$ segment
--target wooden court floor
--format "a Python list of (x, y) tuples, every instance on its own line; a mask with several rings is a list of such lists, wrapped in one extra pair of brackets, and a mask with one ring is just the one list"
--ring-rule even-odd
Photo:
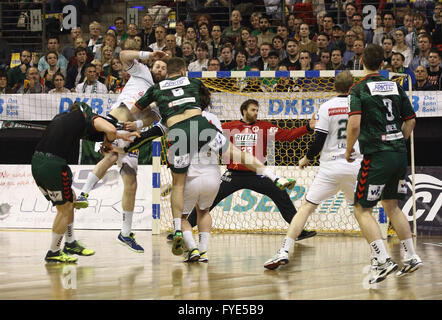
[[(424, 267), (412, 274), (399, 279), (392, 276), (376, 286), (369, 286), (367, 281), (369, 260), (369, 248), (364, 239), (358, 236), (320, 235), (296, 243), (291, 259), (290, 264), (276, 271), (264, 270), (263, 263), (274, 254), (281, 244), (284, 235), (240, 234), (213, 234), (210, 243), (209, 263), (183, 264), (182, 258), (172, 255), (165, 233), (158, 236), (152, 236), (150, 231), (136, 231), (136, 239), (145, 249), (145, 254), (137, 254), (118, 244), (116, 240), (118, 231), (76, 230), (76, 238), (97, 252), (92, 257), (80, 257), (76, 265), (46, 265), (43, 259), (50, 242), (50, 230), (4, 230), (0, 231), (0, 300), (50, 300), (54, 299), (71, 300), (124, 300), (128, 299), (181, 300), (318, 300), (398, 300), (442, 300), (442, 237), (417, 237), (417, 251), (424, 263)], [(388, 239), (387, 248), (394, 260), (399, 261), (399, 243), (396, 238)]]

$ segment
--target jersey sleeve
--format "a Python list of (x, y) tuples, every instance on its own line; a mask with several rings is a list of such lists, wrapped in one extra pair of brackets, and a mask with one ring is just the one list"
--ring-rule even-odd
[(401, 99), (401, 109), (400, 109), (402, 120), (407, 120), (412, 119), (416, 117), (416, 115), (409, 99), (402, 87), (398, 86), (399, 91)]
[(269, 131), (275, 133), (275, 140), (278, 141), (292, 141), (303, 135), (307, 133), (309, 133), (307, 127), (305, 126), (293, 129), (282, 129), (272, 124), (271, 124), (267, 130), (271, 130)]
[(153, 98), (154, 88), (156, 86), (151, 86), (140, 99), (135, 102), (135, 106), (139, 109), (141, 110), (145, 110), (150, 104), (154, 102), (154, 96)]
[(351, 88), (349, 96), (349, 104), (350, 112), (347, 114), (350, 116), (356, 114), (361, 114), (362, 112), (360, 95), (358, 90), (356, 89), (359, 87), (355, 87)]
[(315, 126), (315, 131), (321, 132), (327, 134), (328, 134), (329, 130), (329, 119), (328, 108), (324, 105), (322, 105), (319, 110), (318, 115), (318, 121)]
[(152, 75), (149, 68), (147, 66), (135, 59), (134, 58), (132, 65), (126, 69), (126, 72), (130, 74), (132, 76), (142, 78), (146, 80), (151, 86), (155, 84), (154, 83)]

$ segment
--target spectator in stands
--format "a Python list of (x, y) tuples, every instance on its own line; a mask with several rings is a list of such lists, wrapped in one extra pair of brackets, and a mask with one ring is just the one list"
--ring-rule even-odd
[(428, 75), (426, 67), (420, 65), (415, 69), (414, 74), (415, 72), (416, 81), (415, 85), (413, 87), (413, 91), (435, 91), (439, 89), (428, 81)]
[(212, 25), (211, 34), (211, 43), (210, 41), (211, 46), (209, 48), (209, 57), (216, 58), (220, 57), (222, 44), (221, 43), (222, 29), (221, 25), (217, 24)]
[(437, 49), (433, 48), (429, 51), (428, 57), (429, 67), (427, 68), (428, 78), (429, 83), (433, 85), (438, 89), (441, 90), (441, 80), (442, 74), (441, 59), (441, 55), (440, 53)]
[(188, 71), (207, 71), (208, 65), (208, 47), (206, 43), (205, 42), (201, 42), (197, 44), (195, 52), (196, 54), (196, 60), (188, 65)]
[(119, 88), (123, 85), (124, 80), (123, 73), (123, 68), (122, 63), (119, 58), (113, 58), (109, 67), (108, 74), (106, 78), (105, 86), (106, 86), (108, 92), (113, 92), (111, 93), (120, 92)]
[(257, 43), (258, 43), (258, 40), (256, 35), (251, 34), (247, 40), (246, 45), (246, 50), (248, 54), (248, 56), (247, 65), (251, 66), (256, 64), (261, 56), (260, 53)]
[(344, 39), (344, 32), (340, 26), (339, 25), (335, 25), (332, 32), (333, 36), (331, 39), (330, 44), (332, 49), (337, 48), (338, 48), (343, 52), (344, 52), (346, 47)]
[(312, 70), (310, 52), (306, 50), (302, 50), (299, 55), (300, 69), (301, 70)]
[(350, 30), (353, 25), (353, 16), (357, 11), (357, 9), (354, 3), (352, 2), (348, 2), (342, 7), (344, 7), (345, 13), (345, 20), (341, 25), (342, 28), (345, 33), (349, 30)]
[(395, 27), (395, 17), (393, 13), (389, 12), (385, 12), (382, 17), (383, 25), (383, 27), (379, 28), (374, 32), (373, 39), (372, 43), (382, 46), (382, 39), (387, 35), (394, 37)]
[(210, 58), (208, 64), (208, 71), (220, 71), (220, 63), (218, 59), (218, 58)]
[(104, 84), (106, 83), (106, 78), (104, 75), (104, 70), (103, 70), (101, 61), (97, 59), (95, 59), (91, 61), (91, 64), (95, 66), (97, 74), (97, 80)]
[(243, 27), (241, 30), (241, 35), (239, 39), (237, 39), (235, 46), (235, 50), (244, 50), (246, 47), (248, 37), (251, 35), (251, 30), (247, 27)]
[(224, 45), (221, 50), (221, 61), (220, 70), (223, 71), (229, 71), (235, 68), (236, 67), (236, 63), (234, 59), (233, 58), (233, 51), (232, 47), (228, 45)]
[(7, 41), (1, 38), (3, 37), (1, 30), (0, 32), (0, 70), (6, 70), (9, 68), (11, 59), (11, 49)]
[(139, 34), (143, 41), (142, 44), (142, 49), (145, 50), (153, 43), (156, 41), (155, 38), (155, 34), (153, 26), (153, 21), (152, 17), (148, 14), (143, 15), (142, 24), (142, 29)]
[(193, 48), (196, 48), (197, 39), (196, 36), (196, 29), (192, 26), (188, 26), (186, 29), (185, 37), (184, 41), (189, 42), (192, 44)]
[(250, 66), (248, 65), (247, 64), (248, 55), (246, 51), (247, 50), (241, 49), (237, 51), (236, 52), (235, 57), (236, 67), (231, 70), (234, 71), (248, 71), (250, 70)]
[(186, 62), (187, 66), (192, 62), (196, 60), (196, 56), (194, 52), (194, 48), (192, 43), (187, 41), (184, 41), (181, 47), (183, 53), (183, 57)]
[(428, 56), (429, 53), (431, 48), (431, 38), (428, 34), (424, 33), (423, 33), (418, 36), (418, 44), (419, 54), (414, 56), (409, 66), (412, 71), (416, 70), (417, 66), (422, 65), (426, 68), (429, 67)]
[(317, 50), (313, 55), (312, 53), (312, 59), (313, 61), (317, 61), (319, 59), (320, 53), (323, 50), (329, 50), (331, 49), (330, 44), (330, 37), (327, 33), (323, 32), (321, 32), (316, 36), (316, 40)]
[(363, 65), (361, 59), (364, 48), (364, 44), (363, 40), (357, 39), (354, 42), (352, 52), (353, 50), (353, 56), (346, 64), (346, 69), (353, 70), (363, 70)]
[(26, 74), (26, 78), (21, 86), (17, 91), (18, 94), (37, 93), (45, 93), (45, 84), (44, 80), (40, 78), (39, 72), (37, 67), (28, 67)]
[(97, 59), (102, 60), (103, 53), (103, 49), (105, 46), (113, 48), (112, 49), (113, 53), (115, 57), (118, 57), (122, 47), (117, 45), (117, 40), (116, 36), (111, 33), (104, 35), (103, 43), (95, 55), (94, 59)]
[(242, 16), (239, 10), (233, 10), (231, 14), (230, 19), (231, 25), (227, 27), (223, 30), (222, 36), (225, 37), (233, 37), (234, 39), (235, 40), (240, 37), (240, 33), (242, 26), (241, 21), (242, 23)]
[(426, 17), (419, 12), (415, 12), (413, 16), (413, 31), (408, 33), (406, 36), (405, 41), (407, 46), (411, 48), (413, 55), (416, 55), (418, 52), (418, 36), (422, 30), (423, 33), (424, 31), (424, 26), (426, 18)]
[(165, 49), (170, 50), (172, 58), (173, 57), (182, 57), (183, 55), (182, 49), (181, 48), (177, 46), (176, 37), (174, 34), (167, 34), (165, 38)]
[[(371, 29), (367, 29), (363, 28), (363, 17), (361, 14), (357, 13), (355, 13), (352, 17), (352, 25), (353, 23), (351, 30), (355, 31), (357, 34), (356, 30), (358, 30), (360, 27), (362, 29), (363, 39), (364, 40), (366, 44), (368, 44), (372, 43), (373, 37), (373, 30)], [(358, 29), (356, 29), (354, 28), (359, 27)]]
[(1, 72), (0, 70), (0, 94), (5, 94), (14, 93), (8, 86), (7, 74), (2, 70)]
[(281, 61), (287, 57), (287, 52), (285, 51), (284, 40), (279, 36), (277, 35), (273, 37), (272, 42), (272, 46), (274, 51), (278, 52), (280, 61)]
[(357, 34), (351, 29), (350, 29), (346, 32), (345, 37), (345, 49), (343, 57), (343, 64), (345, 65), (353, 58), (354, 54), (353, 47), (354, 47), (354, 43), (357, 38)]
[(435, 27), (435, 29), (432, 33), (432, 41), (435, 46), (441, 50), (442, 50), (442, 10), (439, 14), (439, 18), (438, 22)]
[(250, 17), (250, 25), (252, 30), (251, 33), (253, 35), (258, 35), (260, 31), (259, 30), (259, 19), (262, 15), (262, 13), (260, 12), (253, 12)]
[(139, 35), (135, 35), (133, 38), (133, 39), (136, 43), (136, 49), (134, 50), (141, 51), (142, 49), (142, 39)]
[(153, 51), (163, 50), (164, 49), (166, 45), (165, 42), (165, 38), (167, 33), (167, 29), (163, 26), (160, 25), (155, 28), (155, 42), (149, 45), (149, 48)]
[(279, 54), (277, 51), (273, 50), (269, 51), (268, 60), (267, 68), (263, 70), (268, 71), (276, 71), (278, 68), (280, 60), (279, 59)]
[(285, 43), (289, 37), (289, 31), (287, 25), (280, 23), (276, 28), (276, 34), (282, 38), (284, 42), (285, 45)]
[(268, 65), (268, 56), (270, 52), (272, 49), (272, 45), (269, 43), (262, 43), (260, 47), (260, 57), (255, 65), (259, 70), (266, 70)]
[(429, 30), (430, 31), (433, 33), (436, 29), (439, 24), (441, 23), (439, 19), (442, 11), (442, 2), (436, 2), (434, 5), (433, 15), (427, 17)]
[(393, 46), (395, 45), (395, 41), (392, 35), (387, 34), (382, 40), (382, 46), (384, 53), (384, 65), (391, 65), (391, 59), (393, 52)]
[(304, 50), (308, 51), (311, 55), (316, 53), (318, 49), (316, 42), (315, 42), (310, 39), (310, 28), (308, 24), (303, 22), (300, 26), (299, 36), (300, 35), (299, 47), (301, 51)]
[(62, 55), (69, 61), (74, 55), (75, 57), (75, 50), (74, 43), (76, 38), (78, 37), (82, 37), (82, 32), (81, 27), (76, 27), (71, 29), (70, 38), (71, 43), (66, 44), (63, 48), (62, 53)]
[(185, 26), (184, 22), (180, 21), (177, 21), (176, 24), (176, 29), (175, 27), (176, 34), (175, 32), (176, 42), (178, 47), (181, 47), (183, 39), (185, 35)]
[(62, 75), (66, 76), (66, 69), (63, 69), (57, 65), (58, 60), (58, 56), (57, 52), (53, 51), (49, 51), (45, 56), (45, 58), (47, 62), (49, 67), (45, 69), (40, 72), (40, 76), (45, 82), (47, 91), (53, 89), (53, 82), (52, 82), (54, 74), (59, 73), (64, 74)]
[(327, 12), (324, 10), (319, 10), (316, 14), (316, 24), (313, 26), (312, 31), (313, 34), (318, 34), (324, 31), (324, 17), (325, 16)]
[(316, 62), (315, 62), (313, 66), (313, 70), (318, 71), (323, 70), (327, 70), (326, 65), (322, 62), (318, 61)]
[[(410, 76), (411, 78), (412, 85), (414, 85), (416, 81), (414, 72), (412, 71), (408, 68), (404, 66), (405, 57), (404, 57), (401, 53), (397, 52), (392, 54), (391, 63), (392, 68), (391, 71), (397, 73), (406, 74)], [(398, 82), (404, 89), (405, 90), (409, 90), (409, 81), (408, 77), (401, 77), (395, 82)]]
[(55, 73), (52, 79), (52, 85), (53, 89), (51, 89), (47, 92), (50, 93), (70, 93), (71, 91), (65, 87), (65, 77), (64, 75), (60, 73)]
[(85, 71), (85, 67), (87, 60), (87, 52), (86, 48), (78, 47), (75, 54), (75, 63), (67, 70), (66, 83), (66, 87), (74, 92), (76, 86), (83, 81)]
[(103, 38), (101, 34), (102, 32), (102, 28), (100, 23), (96, 21), (94, 21), (89, 24), (89, 30), (90, 38), (87, 43), (87, 47), (89, 51), (93, 53), (95, 57), (95, 55), (98, 50), (98, 48), (102, 46), (103, 40)]
[(209, 25), (206, 23), (202, 23), (202, 24), (198, 26), (198, 42), (205, 42), (208, 46), (208, 48), (211, 44), (211, 39), (209, 29)]
[(22, 50), (20, 53), (20, 64), (12, 68), (7, 71), (8, 82), (8, 86), (11, 90), (15, 92), (23, 83), (26, 78), (26, 73), (29, 67), (32, 66), (32, 53), (28, 50)]
[(139, 34), (138, 26), (136, 24), (132, 23), (131, 22), (128, 26), (127, 30), (128, 38), (132, 38), (132, 39), (137, 35)]
[(324, 19), (323, 28), (324, 26), (323, 32), (327, 34), (328, 34), (330, 42), (332, 39), (333, 41), (333, 27), (335, 26), (334, 19), (332, 14), (326, 14), (325, 16), (324, 14)]
[(338, 48), (334, 48), (331, 52), (331, 66), (333, 70), (345, 70), (345, 66), (342, 64), (343, 54), (342, 55), (342, 50)]
[(323, 63), (326, 67), (326, 70), (330, 70), (334, 68), (332, 68), (331, 59), (331, 51), (327, 50), (328, 49), (324, 49), (320, 51), (319, 56), (319, 61)]
[(84, 66), (85, 72), (85, 74), (84, 72), (86, 78), (84, 82), (77, 84), (75, 88), (75, 92), (80, 93), (96, 94), (103, 93), (108, 93), (106, 86), (97, 80), (97, 73), (94, 65), (90, 64), (88, 64)]
[(102, 61), (102, 66), (104, 73), (104, 74), (106, 78), (109, 74), (109, 67), (110, 69), (112, 59), (115, 58), (114, 52), (112, 48), (112, 47), (105, 45), (102, 49), (103, 53), (102, 54), (101, 63)]
[[(87, 58), (86, 62), (88, 63), (94, 59), (94, 55), (87, 49), (87, 44), (85, 40), (81, 37), (77, 37), (75, 40), (74, 45), (75, 50), (78, 48), (85, 48), (87, 53)], [(69, 59), (68, 65), (67, 69), (68, 69), (74, 65), (76, 64), (76, 57), (75, 55)], [(100, 51), (99, 51), (101, 54), (101, 47), (99, 47)]]
[(287, 58), (281, 61), (281, 65), (282, 65), (286, 66), (288, 71), (296, 70), (300, 70), (299, 54), (300, 50), (298, 42), (294, 39), (288, 39), (286, 43), (286, 46)]
[(125, 19), (122, 17), (117, 17), (114, 21), (115, 28), (116, 32), (117, 44), (119, 46), (121, 42), (128, 38), (128, 34), (126, 32), (126, 26)]
[(271, 29), (270, 26), (270, 21), (268, 17), (264, 15), (262, 15), (259, 21), (260, 27), (259, 31), (261, 32), (257, 35), (258, 41), (258, 46), (259, 46), (263, 43), (267, 42), (271, 43), (274, 36), (274, 34)]
[(414, 15), (412, 11), (410, 11), (406, 13), (403, 18), (403, 22), (402, 25), (397, 28), (397, 30), (402, 30), (405, 35), (405, 36), (410, 33), (414, 31), (413, 21)]
[(401, 53), (404, 57), (405, 58), (404, 65), (406, 67), (408, 67), (413, 57), (413, 54), (410, 48), (406, 45), (405, 40), (405, 34), (403, 29), (399, 28), (395, 30), (395, 44), (393, 47), (393, 52), (397, 52)]
[[(58, 60), (57, 65), (61, 68), (66, 70), (66, 69), (68, 65), (68, 61), (63, 55), (59, 53), (59, 40), (57, 36), (50, 36), (48, 37), (47, 48), (47, 52), (52, 51), (56, 52), (58, 56)], [(38, 69), (40, 73), (44, 70), (49, 68), (49, 66), (46, 60), (45, 56), (42, 56), (39, 61), (38, 64)]]

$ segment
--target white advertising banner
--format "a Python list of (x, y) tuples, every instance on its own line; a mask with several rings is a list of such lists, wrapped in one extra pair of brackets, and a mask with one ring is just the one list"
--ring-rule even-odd
[[(30, 165), (0, 165), (0, 228), (51, 228), (56, 214), (56, 208), (45, 198), (36, 185), (32, 175)], [(99, 181), (89, 195), (89, 207), (85, 209), (75, 210), (75, 229), (120, 229), (122, 225), (122, 209), (121, 204), (123, 185), (117, 166), (113, 166), (108, 171), (103, 179)], [(152, 226), (152, 182), (152, 175), (151, 166), (141, 165), (138, 169), (138, 185), (133, 220), (133, 230), (151, 230)], [(86, 181), (89, 173), (95, 167), (91, 165), (70, 165), (73, 176), (73, 188), (77, 195)]]
[[(240, 115), (239, 111), (241, 103), (250, 98), (260, 100), (260, 119), (289, 119), (310, 118), (313, 112), (317, 112), (320, 105), (329, 99), (332, 93), (315, 92), (295, 93), (258, 93), (255, 98), (253, 93), (236, 94), (224, 92), (214, 92), (212, 98), (213, 110), (221, 120), (230, 120), (237, 119)], [(86, 94), (70, 93), (66, 94), (22, 94), (0, 95), (0, 120), (13, 121), (46, 121), (50, 120), (59, 113), (67, 111), (70, 105), (75, 101), (81, 101), (87, 103), (96, 113), (104, 116), (109, 113), (113, 104), (116, 100), (118, 94)], [(412, 104), (418, 117), (442, 117), (442, 91), (423, 91), (421, 92), (413, 92)]]

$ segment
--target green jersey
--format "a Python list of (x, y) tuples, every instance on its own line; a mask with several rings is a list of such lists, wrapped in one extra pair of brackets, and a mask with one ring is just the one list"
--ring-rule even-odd
[(377, 74), (373, 74), (367, 76), (351, 88), (349, 97), (350, 101), (350, 109), (349, 116), (356, 114), (361, 114), (361, 120), (359, 140), (361, 153), (366, 155), (381, 151), (406, 152), (406, 145), (404, 137), (401, 130), (403, 122), (416, 116), (412, 106), (402, 87), (396, 83), (385, 78)]
[(200, 108), (200, 88), (205, 85), (199, 80), (194, 78), (190, 79), (186, 77), (174, 77), (176, 78), (167, 79), (160, 82), (149, 88), (146, 92), (135, 104), (139, 109), (143, 110), (148, 107), (151, 103), (155, 102), (160, 112), (160, 114), (164, 122), (172, 116), (183, 113), (186, 109)]

